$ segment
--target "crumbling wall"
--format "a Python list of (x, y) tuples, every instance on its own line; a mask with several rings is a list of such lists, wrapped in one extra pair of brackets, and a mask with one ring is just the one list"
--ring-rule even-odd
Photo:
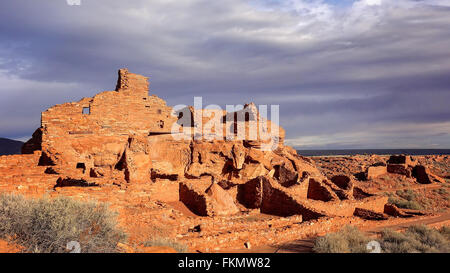
[(337, 195), (332, 191), (330, 187), (318, 180), (314, 179), (310, 179), (309, 182), (307, 198), (310, 199), (324, 201), (326, 202), (336, 200), (338, 199)]
[(248, 182), (244, 184), (238, 185), (238, 192), (237, 197), (238, 201), (246, 207), (248, 208), (255, 209), (260, 208), (262, 204), (263, 194), (263, 187), (261, 178), (257, 178), (253, 179)]
[(23, 154), (32, 154), (36, 151), (38, 151), (42, 150), (42, 135), (43, 133), (41, 128), (38, 128), (33, 134), (31, 139), (26, 142), (22, 147), (21, 152)]
[(313, 209), (309, 208), (302, 203), (298, 201), (295, 197), (289, 194), (288, 191), (284, 190), (278, 186), (277, 187), (277, 182), (265, 177), (261, 177), (262, 182), (263, 186), (263, 196), (260, 210), (263, 213), (286, 217), (287, 216), (298, 215), (302, 215), (304, 220), (310, 220), (319, 218), (325, 215)]
[(387, 168), (386, 166), (370, 166), (369, 168), (368, 166), (366, 177), (368, 180), (376, 178), (382, 175), (384, 175), (388, 173)]
[(240, 211), (235, 204), (233, 198), (229, 193), (216, 183), (212, 183), (206, 179), (198, 179), (194, 180), (181, 182), (179, 186), (179, 196), (181, 201), (194, 213), (200, 216), (220, 216), (236, 214)]
[(179, 187), (179, 193), (180, 201), (184, 203), (191, 211), (197, 215), (202, 216), (208, 216), (207, 199), (205, 195), (200, 191), (200, 192), (195, 189), (192, 184), (180, 182)]
[[(172, 108), (167, 106), (165, 101), (155, 96), (148, 96), (148, 78), (130, 73), (125, 69), (120, 69), (117, 90), (102, 92), (91, 98), (84, 98), (77, 102), (68, 103), (57, 105), (42, 113), (40, 135), (35, 135), (24, 147), (24, 152), (28, 152), (38, 147), (38, 137), (42, 139), (40, 145), (44, 154), (56, 165), (61, 166), (60, 169), (70, 173), (80, 163), (85, 164), (87, 169), (94, 168), (112, 167), (118, 163), (130, 136), (148, 137), (154, 134), (170, 133), (172, 125), (177, 119), (172, 113)], [(152, 160), (141, 154), (135, 161), (135, 165)], [(111, 151), (104, 144), (117, 147)], [(144, 173), (138, 172), (133, 175), (137, 177)], [(130, 156), (131, 150), (125, 155)]]
[(388, 197), (380, 196), (373, 196), (358, 200), (348, 200), (329, 202), (325, 202), (313, 200), (309, 199), (304, 201), (305, 204), (315, 209), (324, 213), (329, 216), (350, 216), (354, 215), (355, 209), (358, 208), (370, 210), (375, 212), (384, 213), (384, 205), (388, 202)]
[(35, 153), (23, 155), (8, 155), (0, 156), (0, 173), (4, 174), (5, 175), (8, 169), (16, 169), (21, 170), (24, 172), (37, 166), (40, 158), (41, 154), (38, 150)]

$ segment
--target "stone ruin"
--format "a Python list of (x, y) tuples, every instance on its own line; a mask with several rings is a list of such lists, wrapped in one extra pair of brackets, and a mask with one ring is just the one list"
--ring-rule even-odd
[[(377, 219), (386, 212), (387, 197), (371, 195), (354, 186), (352, 178), (342, 175), (327, 179), (309, 159), (298, 155), (294, 149), (284, 145), (284, 131), (280, 126), (276, 149), (269, 151), (259, 149), (264, 141), (259, 138), (255, 140), (230, 140), (226, 138), (215, 140), (175, 138), (172, 125), (178, 122), (180, 117), (164, 100), (154, 95), (148, 96), (148, 78), (131, 73), (126, 69), (120, 69), (116, 90), (99, 93), (91, 98), (84, 98), (79, 101), (54, 106), (42, 113), (41, 126), (24, 145), (22, 151), (32, 169), (59, 177), (54, 183), (54, 187), (81, 187), (114, 185), (125, 188), (130, 184), (145, 183), (156, 183), (163, 179), (179, 183), (179, 198), (191, 211), (200, 216), (218, 216), (231, 215), (250, 210), (258, 210), (262, 213), (280, 216), (301, 215), (304, 220), (315, 219), (325, 216), (358, 216)], [(247, 104), (244, 109), (252, 119), (263, 120), (252, 104)], [(189, 108), (191, 115), (200, 115), (203, 120), (211, 119), (206, 110)], [(220, 118), (224, 121), (236, 115), (223, 112)], [(180, 128), (195, 131), (195, 123)], [(5, 156), (0, 163), (8, 161)], [(230, 129), (224, 124), (224, 130)], [(234, 128), (238, 125), (235, 119)], [(369, 170), (369, 175), (375, 171)]]
[(434, 182), (444, 182), (444, 180), (438, 176), (430, 172), (430, 170), (425, 166), (421, 165), (415, 160), (411, 156), (405, 155), (393, 155), (385, 162), (378, 162), (367, 168), (366, 175), (366, 179), (373, 179), (378, 177), (389, 173), (401, 175), (410, 178), (415, 178), (419, 184), (430, 184)]

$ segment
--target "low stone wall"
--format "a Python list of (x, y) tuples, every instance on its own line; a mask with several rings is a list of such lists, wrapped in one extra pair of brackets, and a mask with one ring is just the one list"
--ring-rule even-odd
[(293, 196), (291, 196), (285, 191), (276, 186), (275, 182), (271, 181), (267, 178), (263, 178), (263, 197), (261, 207), (261, 212), (264, 213), (280, 216), (302, 215), (304, 220), (310, 220), (319, 218), (325, 216), (313, 210), (309, 209), (296, 200)]
[(346, 200), (338, 202), (324, 202), (313, 200), (305, 200), (305, 204), (319, 211), (323, 211), (325, 213), (330, 216), (352, 216), (354, 213), (356, 208), (366, 209), (371, 210), (375, 212), (384, 213), (384, 207), (388, 200), (388, 197), (382, 196), (373, 196), (359, 200)]
[(384, 175), (388, 173), (387, 168), (386, 166), (372, 166), (367, 169), (367, 178), (368, 180), (376, 178), (382, 175)]
[(211, 213), (208, 210), (208, 201), (204, 191), (200, 190), (199, 187), (195, 187), (193, 183), (185, 182), (181, 182), (179, 185), (179, 193), (180, 201), (184, 203), (191, 211), (197, 215), (202, 216), (207, 216)]
[(10, 155), (0, 156), (0, 168), (19, 168), (23, 170), (25, 168), (37, 166), (39, 161), (41, 154), (40, 152), (36, 152), (32, 154), (20, 155)]

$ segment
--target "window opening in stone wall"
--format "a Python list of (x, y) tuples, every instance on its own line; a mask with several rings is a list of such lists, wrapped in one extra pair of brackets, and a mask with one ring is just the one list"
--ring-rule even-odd
[(78, 169), (82, 169), (83, 171), (83, 173), (85, 173), (86, 167), (84, 163), (77, 163), (76, 168)]

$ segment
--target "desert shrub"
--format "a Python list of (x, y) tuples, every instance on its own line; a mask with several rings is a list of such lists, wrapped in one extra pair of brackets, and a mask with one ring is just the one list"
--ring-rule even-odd
[(26, 199), (21, 196), (13, 195), (0, 195), (0, 237), (12, 239), (17, 243), (26, 248), (25, 251), (43, 253), (56, 253), (67, 252), (66, 247), (68, 242), (75, 241), (79, 242), (81, 247), (81, 252), (115, 252), (117, 243), (125, 238), (125, 234), (116, 227), (116, 216), (114, 212), (109, 211), (107, 205), (90, 202), (82, 202), (63, 197), (52, 199), (45, 198), (39, 199)]
[(356, 228), (351, 226), (347, 226), (339, 232), (327, 234), (326, 236), (318, 238), (315, 243), (313, 250), (318, 253), (364, 253), (368, 252), (367, 247), (367, 243), (371, 241), (371, 239)]
[(415, 192), (411, 190), (407, 189), (409, 190), (400, 190), (396, 191), (396, 195), (395, 195), (391, 193), (386, 195), (389, 197), (388, 202), (395, 205), (400, 208), (408, 209), (419, 210), (423, 209), (423, 206), (416, 200), (417, 196)]
[(442, 188), (432, 190), (438, 194), (443, 196), (446, 197), (447, 200), (449, 196), (449, 193), (446, 188), (442, 187)]
[(402, 198), (406, 199), (408, 201), (415, 201), (416, 199), (416, 193), (413, 191), (409, 189), (405, 190), (399, 190), (395, 193)]
[(440, 194), (446, 194), (447, 192), (445, 188), (441, 188), (437, 189), (435, 189), (431, 190), (435, 193)]
[(185, 245), (181, 243), (166, 237), (156, 237), (148, 241), (144, 242), (144, 246), (147, 247), (157, 246), (170, 247), (174, 249), (179, 253), (186, 253), (188, 249), (189, 248)]
[[(447, 225), (439, 230), (426, 227), (422, 225), (415, 226), (411, 226), (403, 233), (386, 229), (381, 232), (380, 238), (376, 239), (380, 244), (382, 251), (388, 253), (450, 253), (450, 229)], [(357, 253), (368, 252), (366, 249), (368, 243), (371, 239), (353, 227), (347, 227), (336, 233), (332, 233), (320, 238), (316, 239), (313, 251), (320, 253)]]
[(441, 252), (448, 253), (450, 250), (449, 240), (439, 231), (435, 229), (429, 228), (423, 225), (414, 225), (416, 226), (411, 226), (403, 233), (401, 233), (389, 230), (384, 230), (381, 235), (381, 245), (384, 252), (393, 253), (436, 253)]
[(381, 235), (383, 239), (380, 242), (383, 252), (392, 253), (415, 253), (424, 252), (425, 248), (418, 242), (405, 234), (386, 229), (382, 233)]
[(448, 226), (444, 226), (438, 231), (448, 240), (446, 241), (450, 241), (450, 227)]

